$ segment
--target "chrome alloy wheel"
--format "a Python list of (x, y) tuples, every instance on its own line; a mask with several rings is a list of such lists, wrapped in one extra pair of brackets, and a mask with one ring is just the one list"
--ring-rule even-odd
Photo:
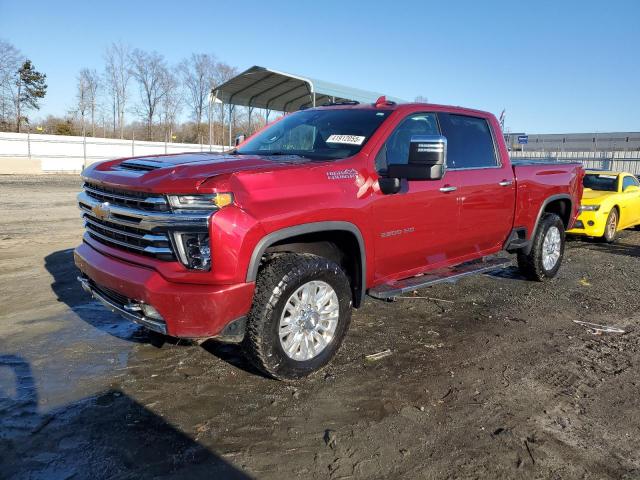
[(550, 271), (556, 266), (561, 252), (561, 235), (559, 229), (552, 225), (548, 230), (544, 238), (542, 250), (542, 262), (545, 270)]
[(339, 320), (339, 304), (338, 297), (334, 289), (326, 282), (314, 280), (306, 283), (299, 287), (289, 298), (286, 303), (280, 319), (278, 333), (281, 345), (286, 355), (293, 360), (306, 361), (315, 358), (328, 346), (333, 339)]
[(617, 214), (614, 210), (610, 216), (609, 217), (608, 222), (606, 226), (607, 232), (607, 237), (611, 239), (613, 239), (616, 233), (617, 229)]

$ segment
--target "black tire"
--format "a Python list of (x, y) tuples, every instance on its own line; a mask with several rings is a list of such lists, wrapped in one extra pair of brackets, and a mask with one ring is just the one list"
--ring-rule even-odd
[[(619, 215), (618, 211), (616, 207), (611, 209), (607, 219), (605, 226), (605, 230), (601, 240), (606, 243), (614, 243), (617, 238), (617, 230), (619, 219)], [(613, 224), (613, 226), (610, 225)]]
[[(294, 380), (310, 375), (325, 366), (333, 357), (339, 348), (348, 329), (351, 317), (352, 303), (352, 294), (348, 278), (338, 264), (323, 257), (309, 254), (279, 254), (271, 257), (264, 263), (258, 275), (252, 308), (247, 321), (247, 329), (243, 345), (247, 357), (257, 368), (273, 378), (284, 380)], [(332, 339), (324, 349), (315, 357), (305, 361), (294, 360), (285, 353), (278, 334), (281, 315), (290, 297), (299, 287), (312, 280), (324, 281), (331, 286), (337, 295), (339, 310), (338, 323)]]
[[(517, 256), (518, 266), (521, 273), (528, 279), (538, 281), (555, 277), (561, 265), (564, 253), (565, 243), (564, 224), (558, 215), (554, 214), (544, 214), (533, 237), (531, 250), (528, 254), (519, 250)], [(546, 268), (543, 262), (543, 244), (548, 231), (553, 227), (557, 228), (560, 234), (560, 247), (559, 256), (552, 268)]]

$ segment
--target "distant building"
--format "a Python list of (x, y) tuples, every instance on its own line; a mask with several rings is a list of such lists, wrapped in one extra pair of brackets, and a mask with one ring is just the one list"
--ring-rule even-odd
[[(587, 133), (547, 134), (536, 134), (516, 133), (510, 132), (504, 134), (509, 149), (515, 151), (523, 150), (528, 151), (547, 151), (551, 152), (588, 151), (640, 151), (640, 132)], [(528, 142), (524, 145), (518, 144), (518, 136), (528, 135)]]

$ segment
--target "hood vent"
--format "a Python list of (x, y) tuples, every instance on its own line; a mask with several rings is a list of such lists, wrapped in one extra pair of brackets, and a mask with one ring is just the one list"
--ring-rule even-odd
[(164, 167), (166, 164), (159, 162), (152, 161), (146, 160), (132, 160), (134, 159), (124, 161), (115, 167), (113, 168), (117, 170), (142, 171), (150, 171)]

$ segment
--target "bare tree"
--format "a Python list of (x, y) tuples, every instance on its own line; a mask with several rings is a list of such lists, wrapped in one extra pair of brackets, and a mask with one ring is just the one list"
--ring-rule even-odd
[(97, 101), (98, 91), (100, 87), (100, 78), (96, 70), (82, 69), (80, 72), (78, 81), (79, 83), (78, 87), (80, 88), (81, 81), (84, 89), (84, 100), (86, 104), (86, 108), (90, 117), (91, 125), (91, 134), (94, 138), (96, 135), (96, 123)]
[[(214, 88), (222, 84), (237, 75), (237, 69), (223, 62), (220, 62), (216, 64), (213, 82), (211, 88)], [(225, 144), (224, 126), (225, 116), (225, 108), (223, 104), (220, 104), (220, 121), (222, 134), (221, 145)], [(233, 105), (229, 105), (230, 115), (230, 123), (234, 123), (235, 109)], [(231, 140), (230, 142), (229, 141), (231, 147)]]
[(124, 119), (126, 103), (128, 99), (128, 86), (131, 78), (130, 57), (130, 49), (127, 45), (114, 43), (106, 50), (105, 55), (106, 66), (105, 71), (105, 78), (108, 89), (111, 96), (113, 112), (113, 128), (114, 136), (118, 128), (120, 138), (124, 138)]
[(78, 76), (78, 80), (76, 98), (76, 108), (74, 113), (80, 116), (82, 136), (86, 136), (86, 114), (90, 107), (90, 103), (89, 96), (90, 98), (89, 88), (86, 76), (83, 72), (86, 70), (82, 70)]
[(164, 57), (156, 52), (147, 52), (137, 49), (131, 53), (132, 75), (138, 83), (140, 88), (141, 104), (141, 114), (146, 121), (147, 129), (147, 139), (152, 140), (153, 134), (152, 129), (154, 120), (160, 103), (166, 93), (165, 89), (167, 85), (166, 80), (168, 71)]
[(14, 115), (14, 101), (13, 103), (15, 82), (23, 57), (19, 50), (12, 44), (6, 41), (0, 39), (0, 128), (7, 129), (10, 124), (10, 120)]
[(160, 121), (163, 127), (166, 141), (172, 141), (174, 129), (175, 129), (178, 117), (182, 108), (183, 94), (180, 87), (180, 82), (175, 71), (167, 70), (163, 79), (164, 87), (164, 95), (160, 103)]
[(191, 110), (192, 117), (196, 125), (196, 140), (200, 141), (202, 133), (201, 130), (202, 119), (208, 102), (208, 95), (215, 83), (216, 71), (216, 67), (215, 56), (208, 54), (192, 54), (190, 58), (184, 60), (179, 64), (179, 68), (186, 93), (187, 102)]

